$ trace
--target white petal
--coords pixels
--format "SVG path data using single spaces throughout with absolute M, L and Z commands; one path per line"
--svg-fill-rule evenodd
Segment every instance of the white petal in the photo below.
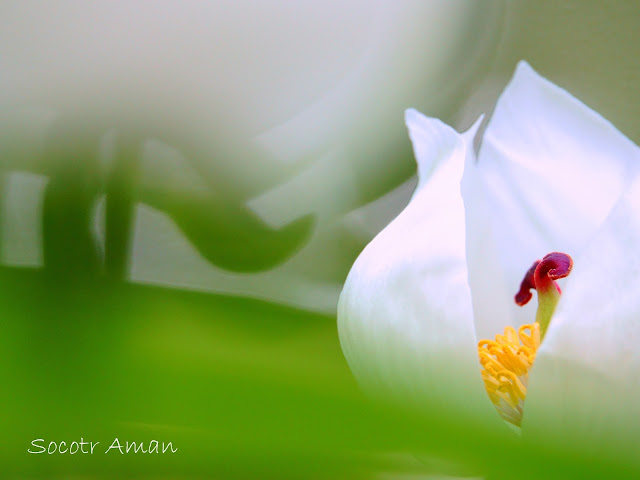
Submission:
M 535 303 L 524 309 L 515 306 L 512 300 L 526 271 L 535 260 L 552 251 L 561 251 L 577 256 L 585 242 L 601 224 L 640 166 L 640 149 L 617 130 L 606 120 L 565 91 L 541 77 L 524 62 L 520 62 L 513 78 L 501 96 L 486 131 L 480 151 L 476 170 L 484 186 L 488 207 L 491 214 L 487 227 L 499 253 L 492 263 L 498 267 L 494 273 L 484 272 L 485 281 L 490 278 L 499 283 L 499 269 L 504 273 L 503 286 L 496 287 L 509 293 L 504 299 L 509 306 L 514 323 L 529 322 L 535 317 Z M 477 263 L 473 256 L 469 261 L 472 279 L 479 277 L 474 267 Z M 479 321 L 490 316 L 491 312 L 479 312 Z M 486 260 L 490 253 L 480 252 Z
M 405 405 L 454 409 L 463 417 L 467 414 L 498 420 L 481 383 L 466 266 L 464 210 L 460 192 L 460 183 L 466 152 L 469 147 L 465 138 L 438 120 L 428 118 L 413 110 L 408 110 L 406 119 L 419 167 L 420 181 L 412 199 L 404 211 L 367 246 L 355 263 L 346 281 L 338 306 L 338 324 L 341 344 L 349 365 L 362 386 L 372 394 L 392 397 Z
M 581 447 L 589 448 L 596 452 L 626 456 L 626 460 L 637 459 L 637 447 L 640 443 L 640 332 L 640 207 L 640 176 L 638 176 L 596 235 L 574 262 L 574 268 L 568 280 L 564 293 L 536 359 L 530 382 L 529 396 L 526 401 L 523 430 L 531 434 L 548 435 L 551 431 L 559 443 L 569 437 Z
M 509 297 L 509 292 L 505 287 L 499 257 L 499 252 L 490 223 L 491 219 L 491 213 L 488 206 L 484 184 L 481 176 L 477 174 L 475 154 L 471 151 L 467 156 L 462 182 L 462 192 L 465 210 L 467 261 L 469 273 L 469 283 L 471 287 L 476 335 L 480 339 L 493 339 L 497 333 L 502 333 L 505 326 L 511 323 L 511 310 L 505 299 Z

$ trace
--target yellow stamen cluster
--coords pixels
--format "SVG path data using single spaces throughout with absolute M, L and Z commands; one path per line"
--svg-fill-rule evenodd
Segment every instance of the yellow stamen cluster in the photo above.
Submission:
M 506 327 L 503 335 L 496 335 L 495 340 L 482 340 L 477 344 L 485 387 L 493 404 L 504 419 L 513 425 L 520 426 L 523 412 L 524 401 L 526 397 L 529 372 L 533 364 L 540 341 L 540 324 L 536 322 L 532 324 L 522 325 L 517 331 L 511 326 Z

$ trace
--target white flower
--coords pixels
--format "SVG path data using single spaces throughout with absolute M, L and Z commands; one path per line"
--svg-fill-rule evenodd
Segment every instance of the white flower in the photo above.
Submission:
M 551 442 L 580 441 L 580 447 L 623 456 L 630 462 L 640 436 L 640 305 L 640 149 L 599 115 L 521 62 L 498 102 L 484 134 L 477 158 L 472 144 L 480 122 L 462 135 L 438 120 L 408 109 L 406 119 L 418 164 L 419 183 L 407 208 L 364 249 L 347 278 L 338 308 L 338 326 L 342 347 L 352 371 L 366 391 L 394 399 L 407 406 L 459 412 L 460 417 L 500 424 L 482 384 L 477 346 L 478 340 L 498 335 L 509 325 L 517 326 L 535 321 L 535 306 L 520 308 L 512 300 L 530 264 L 552 251 L 566 252 L 574 257 L 574 270 L 563 286 L 563 294 L 539 350 L 529 380 L 522 425 L 523 436 Z

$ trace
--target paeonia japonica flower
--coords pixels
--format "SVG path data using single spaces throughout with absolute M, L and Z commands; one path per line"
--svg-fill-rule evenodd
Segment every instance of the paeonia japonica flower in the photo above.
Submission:
M 524 438 L 543 438 L 547 442 L 580 441 L 580 447 L 613 454 L 634 463 L 634 446 L 640 445 L 640 149 L 602 117 L 521 62 L 498 102 L 476 151 L 473 145 L 480 121 L 462 135 L 443 123 L 409 109 L 405 116 L 417 161 L 419 182 L 409 204 L 362 252 L 348 276 L 338 306 L 338 325 L 342 348 L 353 373 L 366 391 L 415 408 L 441 409 L 460 413 L 460 418 L 482 418 L 503 426 L 503 420 L 520 427 Z

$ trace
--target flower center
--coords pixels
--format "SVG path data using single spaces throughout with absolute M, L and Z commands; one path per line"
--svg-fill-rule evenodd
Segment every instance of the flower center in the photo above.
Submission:
M 535 323 L 523 325 L 517 331 L 511 326 L 506 327 L 503 335 L 496 335 L 495 340 L 481 340 L 478 345 L 482 377 L 489 396 L 496 409 L 506 421 L 520 427 L 527 390 L 529 372 L 533 365 L 537 350 L 548 327 L 560 297 L 561 291 L 555 280 L 565 277 L 570 273 L 573 263 L 571 257 L 563 253 L 554 252 L 545 256 L 542 261 L 537 260 L 527 272 L 515 297 L 516 304 L 524 306 L 532 297 L 531 289 L 535 289 L 538 294 L 538 307 Z

